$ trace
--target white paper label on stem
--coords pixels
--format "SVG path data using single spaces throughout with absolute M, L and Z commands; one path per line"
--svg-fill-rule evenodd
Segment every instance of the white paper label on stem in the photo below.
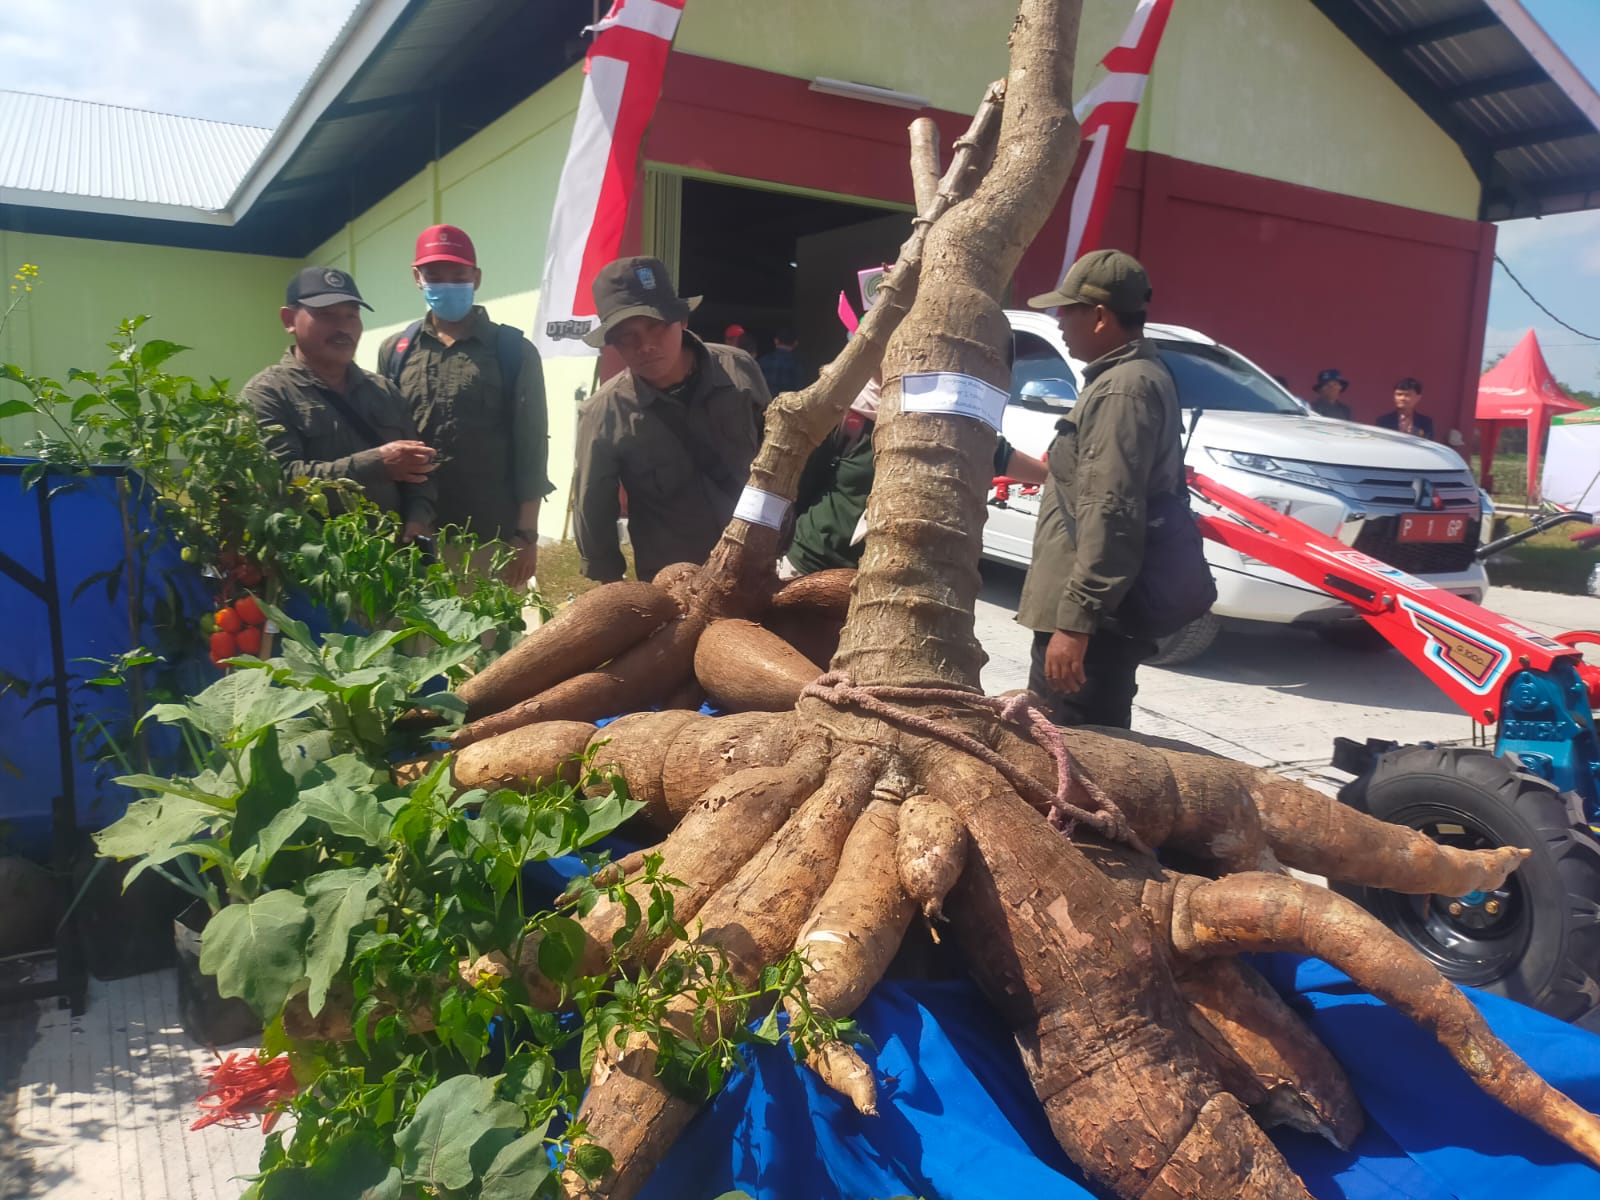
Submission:
M 907 374 L 901 377 L 901 411 L 907 412 L 963 416 L 983 421 L 999 432 L 1008 396 L 1007 392 L 975 377 L 949 372 Z
M 790 504 L 785 498 L 747 485 L 743 490 L 734 512 L 735 518 L 776 530 L 780 529 Z

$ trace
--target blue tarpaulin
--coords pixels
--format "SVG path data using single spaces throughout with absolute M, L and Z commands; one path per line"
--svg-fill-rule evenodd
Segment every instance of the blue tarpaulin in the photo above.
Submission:
M 121 771 L 111 764 L 86 762 L 70 745 L 81 723 L 93 717 L 125 724 L 129 700 L 124 690 L 86 688 L 84 681 L 100 672 L 88 659 L 110 659 L 150 639 L 148 628 L 135 639 L 122 586 L 112 591 L 96 576 L 115 569 L 124 559 L 124 536 L 115 473 L 74 476 L 55 475 L 25 490 L 22 474 L 35 460 L 0 458 L 0 552 L 8 569 L 0 572 L 0 833 L 8 846 L 43 859 L 51 848 L 52 805 L 68 791 L 63 775 L 62 737 L 53 700 L 56 690 L 49 607 L 59 604 L 62 657 L 70 705 L 67 742 L 77 827 L 95 830 L 120 816 L 132 796 L 108 780 Z M 164 592 L 169 583 L 196 613 L 204 608 L 204 586 L 195 570 L 182 562 L 175 545 L 156 548 L 147 565 L 146 587 Z M 147 508 L 133 513 L 137 526 L 148 529 L 151 520 Z M 43 588 L 53 558 L 54 590 Z M 41 495 L 48 504 L 48 515 L 41 514 Z
M 751 1070 L 737 1076 L 694 1122 L 655 1173 L 641 1200 L 704 1200 L 736 1187 L 761 1200 L 861 1200 L 899 1196 L 968 1200 L 1024 1195 L 1029 1200 L 1090 1200 L 1095 1194 L 1057 1146 L 1013 1041 L 970 982 L 889 981 L 876 988 L 856 1017 L 879 1049 L 867 1052 L 880 1082 L 880 1116 L 867 1119 L 793 1063 L 785 1046 L 754 1053 Z M 1319 1200 L 1568 1200 L 1600 1195 L 1600 1174 L 1541 1131 L 1481 1093 L 1429 1035 L 1322 963 L 1280 955 L 1258 960 L 1346 1067 L 1368 1115 L 1368 1130 L 1349 1153 L 1313 1135 L 1274 1129 L 1273 1138 Z M 1600 1038 L 1501 998 L 1468 991 L 1496 1031 L 1549 1081 L 1589 1109 L 1600 1112 Z
M 1089 1200 L 1096 1195 L 1057 1145 L 1012 1039 L 975 986 L 968 982 L 887 979 L 873 991 L 855 1017 L 877 1049 L 862 1049 L 880 1083 L 880 1116 L 865 1118 L 793 1061 L 786 1044 L 749 1054 L 750 1070 L 736 1074 L 678 1141 L 642 1193 L 641 1200 L 706 1200 L 737 1188 L 760 1200 L 863 1200 L 907 1196 L 938 1200 L 987 1200 L 1018 1195 L 1033 1200 Z M 1342 1151 L 1313 1135 L 1278 1128 L 1270 1134 L 1318 1200 L 1572 1200 L 1600 1196 L 1600 1173 L 1543 1132 L 1481 1092 L 1430 1035 L 1320 961 L 1286 954 L 1249 957 L 1345 1066 L 1367 1114 L 1367 1129 L 1352 1151 Z M 1592 1112 L 1600 1112 L 1600 1037 L 1500 997 L 1464 988 L 1498 1035 L 1549 1082 Z M 530 867 L 529 893 L 556 895 L 582 868 L 572 857 Z M 617 858 L 636 847 L 613 837 L 606 845 Z

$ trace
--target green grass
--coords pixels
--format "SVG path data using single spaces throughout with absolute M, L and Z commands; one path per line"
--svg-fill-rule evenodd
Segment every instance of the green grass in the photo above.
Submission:
M 1585 549 L 1571 540 L 1571 534 L 1584 527 L 1577 523 L 1568 523 L 1509 548 L 1485 564 L 1491 580 L 1494 585 L 1573 595 L 1587 595 L 1587 578 L 1600 558 L 1600 551 Z M 1528 528 L 1531 523 L 1526 517 L 1511 517 L 1508 522 L 1510 532 Z
M 1527 455 L 1520 454 L 1497 454 L 1493 460 L 1491 495 L 1496 501 L 1520 504 L 1526 504 L 1528 500 L 1526 475 L 1527 469 Z M 1481 464 L 1479 456 L 1473 455 L 1469 461 L 1475 479 L 1480 478 Z
M 536 575 L 538 589 L 547 602 L 556 607 L 597 586 L 596 582 L 581 574 L 581 559 L 573 540 L 540 547 Z M 631 546 L 624 546 L 623 551 L 630 577 L 634 568 Z

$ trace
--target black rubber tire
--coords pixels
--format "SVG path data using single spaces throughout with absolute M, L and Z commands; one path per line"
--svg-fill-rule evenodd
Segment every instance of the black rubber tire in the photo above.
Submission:
M 1221 619 L 1208 612 L 1168 637 L 1159 639 L 1157 653 L 1146 661 L 1150 666 L 1174 666 L 1193 661 L 1210 648 L 1221 630 Z
M 1600 1016 L 1600 846 L 1585 823 L 1579 799 L 1483 750 L 1410 746 L 1383 753 L 1370 773 L 1343 788 L 1340 799 L 1378 818 L 1424 830 L 1439 840 L 1471 848 L 1511 844 L 1533 852 L 1493 898 L 1500 900 L 1500 914 L 1492 919 L 1479 904 L 1454 917 L 1447 908 L 1453 897 L 1412 897 L 1377 889 L 1337 886 L 1424 954 L 1447 978 L 1511 998 L 1560 1018 L 1594 1027 Z
M 1366 653 L 1380 653 L 1391 649 L 1391 643 L 1380 633 L 1364 621 L 1343 621 L 1333 623 L 1315 624 L 1312 628 L 1317 637 L 1326 643 L 1344 650 Z

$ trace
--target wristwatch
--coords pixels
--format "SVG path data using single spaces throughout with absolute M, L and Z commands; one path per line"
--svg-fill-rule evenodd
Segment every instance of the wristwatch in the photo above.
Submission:
M 513 533 L 513 538 L 529 545 L 537 545 L 537 530 L 529 530 L 518 529 Z

